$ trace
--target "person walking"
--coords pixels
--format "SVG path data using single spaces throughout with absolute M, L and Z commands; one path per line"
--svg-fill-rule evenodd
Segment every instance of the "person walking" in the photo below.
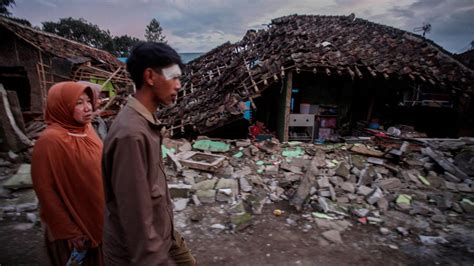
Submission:
M 155 115 L 159 105 L 168 105 L 175 101 L 180 88 L 181 60 L 176 51 L 165 43 L 145 42 L 136 46 L 127 60 L 127 69 L 136 87 L 136 95 L 129 97 L 127 104 L 116 117 L 104 142 L 103 169 L 106 203 L 106 209 L 104 235 L 104 260 L 106 265 L 195 265 L 195 260 L 181 235 L 173 227 L 173 207 L 170 197 L 163 165 L 161 149 L 162 137 L 160 132 L 163 126 Z

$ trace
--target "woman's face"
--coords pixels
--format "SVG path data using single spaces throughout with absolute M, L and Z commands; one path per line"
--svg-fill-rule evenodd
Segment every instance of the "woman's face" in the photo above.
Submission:
M 75 106 L 73 117 L 78 123 L 82 124 L 86 124 L 91 122 L 92 118 L 92 102 L 89 96 L 84 92 L 83 92 L 78 99 Z

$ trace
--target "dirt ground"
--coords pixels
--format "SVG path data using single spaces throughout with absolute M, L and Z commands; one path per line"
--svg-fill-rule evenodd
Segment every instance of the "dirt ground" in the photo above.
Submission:
M 330 244 L 321 237 L 322 231 L 316 225 L 294 212 L 283 203 L 276 206 L 272 204 L 264 206 L 263 214 L 254 216 L 250 225 L 238 231 L 216 229 L 210 228 L 214 223 L 226 225 L 226 213 L 218 204 L 196 207 L 190 206 L 182 212 L 176 213 L 175 220 L 176 226 L 182 233 L 200 265 L 382 265 L 474 265 L 474 250 L 470 250 L 474 245 L 473 227 L 456 231 L 449 240 L 449 244 L 429 246 L 422 245 L 415 236 L 403 237 L 395 232 L 385 235 L 380 234 L 378 228 L 372 225 L 354 224 L 350 229 L 342 233 L 343 244 Z M 46 265 L 46 257 L 43 248 L 43 236 L 40 226 L 23 223 L 21 217 L 15 218 L 10 217 L 0 222 L 0 265 Z M 282 216 L 276 217 L 271 213 L 276 207 L 286 211 Z M 190 217 L 199 217 L 197 222 L 191 221 Z

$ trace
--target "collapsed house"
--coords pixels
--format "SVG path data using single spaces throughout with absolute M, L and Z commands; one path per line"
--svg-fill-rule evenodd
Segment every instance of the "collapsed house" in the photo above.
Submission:
M 133 86 L 125 69 L 125 65 L 108 52 L 29 27 L 20 24 L 0 16 L 0 34 L 2 38 L 0 45 L 0 83 L 3 87 L 2 94 L 8 95 L 8 101 L 2 101 L 2 108 L 1 117 L 3 133 L 0 137 L 6 140 L 7 144 L 1 147 L 19 150 L 27 144 L 19 135 L 25 129 L 22 121 L 22 116 L 28 120 L 42 115 L 46 100 L 48 89 L 55 83 L 67 80 L 85 80 L 104 85 L 104 94 L 111 96 L 121 90 L 127 90 Z M 7 118 L 15 116 L 14 120 Z M 16 121 L 17 125 L 11 125 Z
M 470 50 L 464 52 L 460 54 L 455 54 L 454 57 L 462 63 L 466 65 L 468 67 L 472 69 L 474 69 L 474 49 L 470 49 Z
M 162 109 L 159 114 L 164 123 L 169 123 L 172 135 L 206 134 L 211 135 L 215 132 L 237 132 L 235 125 L 241 122 L 250 105 L 252 119 L 261 121 L 282 140 L 312 140 L 329 137 L 337 132 L 350 135 L 360 122 L 384 125 L 409 124 L 418 130 L 427 132 L 429 136 L 451 136 L 472 134 L 473 122 L 473 106 L 472 101 L 474 72 L 454 59 L 451 54 L 431 41 L 409 32 L 357 18 L 352 14 L 348 16 L 293 15 L 274 19 L 266 29 L 248 31 L 242 40 L 234 44 L 226 43 L 189 63 L 175 107 Z

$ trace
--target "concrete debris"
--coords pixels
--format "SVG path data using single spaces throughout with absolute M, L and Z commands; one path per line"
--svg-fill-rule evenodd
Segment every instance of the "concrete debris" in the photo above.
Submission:
M 30 188 L 32 188 L 33 185 L 30 172 L 31 172 L 31 165 L 29 164 L 21 164 L 16 174 L 6 181 L 3 185 L 3 187 L 11 189 Z
M 397 226 L 396 231 L 403 236 L 408 236 L 409 234 L 409 232 L 403 227 L 398 227 Z
M 251 214 L 245 212 L 245 213 L 234 214 L 230 216 L 230 221 L 232 224 L 235 230 L 239 231 L 251 225 L 252 218 L 253 218 Z
M 379 230 L 382 235 L 386 235 L 390 234 L 391 231 L 387 228 L 383 227 L 382 226 Z
M 230 189 L 233 194 L 233 195 L 237 195 L 239 191 L 238 181 L 235 179 L 229 179 L 221 178 L 217 183 L 216 187 L 214 188 L 219 189 Z
M 22 223 L 15 225 L 13 228 L 14 230 L 23 231 L 29 230 L 33 228 L 34 226 L 34 224 L 32 223 Z
M 172 198 L 186 198 L 190 196 L 190 192 L 192 188 L 192 185 L 182 184 L 169 184 L 168 187 Z
M 355 185 L 351 183 L 347 182 L 343 182 L 345 183 L 342 183 L 341 188 L 345 191 L 349 193 L 354 193 L 355 191 Z
M 192 195 L 192 199 L 195 206 L 200 206 L 201 204 L 201 203 L 197 195 Z
M 474 192 L 473 189 L 472 184 L 462 183 L 460 183 L 456 185 L 458 191 L 463 192 L 470 193 Z
M 367 160 L 368 163 L 371 163 L 377 165 L 383 165 L 385 164 L 385 160 L 383 159 L 372 157 L 368 157 Z
M 465 212 L 469 214 L 474 214 L 474 201 L 465 198 L 461 200 L 460 205 L 464 211 Z
M 233 189 L 227 188 L 222 188 L 217 190 L 216 199 L 217 201 L 222 202 L 233 203 L 235 200 L 235 195 L 232 190 Z
M 373 205 L 379 201 L 383 196 L 383 193 L 381 189 L 380 188 L 376 188 L 371 194 L 367 196 L 367 199 L 366 199 L 369 204 Z
M 209 227 L 213 229 L 223 230 L 227 229 L 227 227 L 221 224 L 214 224 Z
M 319 170 L 320 160 L 316 155 L 311 162 L 310 165 L 310 169 L 308 169 L 303 178 L 299 186 L 298 187 L 297 191 L 293 197 L 290 201 L 290 204 L 294 206 L 297 210 L 301 210 L 302 206 L 310 193 L 311 187 L 314 185 L 315 181 L 315 176 L 319 175 Z
M 357 188 L 357 194 L 365 196 L 367 196 L 373 192 L 375 190 L 371 188 L 363 185 Z
M 252 187 L 249 183 L 247 179 L 244 177 L 240 177 L 239 179 L 239 183 L 241 191 L 244 192 L 250 192 L 252 191 Z
M 443 244 L 447 244 L 448 242 L 444 237 L 438 236 L 427 236 L 419 235 L 420 241 L 425 245 L 432 245 Z
M 195 190 L 209 190 L 214 189 L 216 182 L 217 184 L 217 179 L 213 179 L 211 180 L 207 180 L 197 183 L 193 185 L 192 184 L 192 189 Z
M 460 179 L 454 175 L 448 172 L 444 172 L 444 176 L 445 180 L 451 182 L 456 183 L 460 183 L 461 181 L 461 179 Z
M 196 191 L 196 195 L 201 203 L 214 203 L 215 201 L 216 194 L 216 190 L 210 189 L 212 190 L 200 190 Z
M 173 202 L 174 206 L 174 210 L 178 212 L 184 210 L 186 208 L 189 201 L 189 199 L 187 198 L 177 198 L 179 199 L 174 199 Z
M 281 219 L 285 225 L 308 231 L 316 227 L 324 232 L 316 237 L 323 246 L 329 243 L 342 244 L 341 234 L 357 222 L 356 228 L 367 226 L 376 226 L 381 238 L 394 239 L 396 232 L 404 237 L 412 235 L 420 237 L 420 241 L 425 245 L 446 244 L 443 240 L 449 233 L 453 224 L 468 221 L 474 216 L 474 181 L 468 166 L 461 167 L 458 162 L 470 162 L 469 153 L 458 155 L 463 148 L 453 149 L 448 145 L 434 144 L 428 140 L 423 143 L 411 140 L 409 147 L 400 147 L 401 140 L 391 140 L 375 142 L 368 140 L 361 144 L 318 145 L 306 143 L 280 143 L 274 139 L 256 143 L 250 140 L 201 142 L 194 148 L 188 141 L 176 140 L 165 142 L 168 148 L 180 152 L 175 155 L 183 169 L 176 169 L 176 160 L 171 159 L 165 160 L 165 170 L 170 173 L 169 189 L 179 216 L 192 211 L 191 221 L 204 223 L 216 232 L 223 230 L 242 230 L 252 225 L 255 215 L 268 214 L 279 208 L 279 215 L 271 215 L 271 219 Z M 29 222 L 27 228 L 38 221 L 38 202 L 13 202 L 8 196 L 13 188 L 22 188 L 25 184 L 9 185 L 17 177 L 11 177 L 5 181 L 1 199 L 8 199 L 8 203 L 0 205 L 0 216 L 4 219 L 21 219 Z M 209 217 L 199 211 L 203 204 L 226 217 L 220 220 Z M 18 165 L 6 155 L 0 161 L 0 167 L 6 167 L 14 171 Z M 29 175 L 28 165 L 22 165 L 17 174 Z M 395 157 L 387 151 L 399 151 Z M 233 156 L 241 151 L 241 156 Z
M 234 172 L 232 175 L 233 178 L 245 177 L 253 173 L 252 172 L 252 171 L 250 167 L 246 166 L 245 166 L 243 167 L 241 168 L 243 169 L 240 169 Z
M 339 231 L 335 230 L 331 230 L 327 231 L 322 233 L 322 234 L 325 239 L 336 244 L 342 244 L 343 242 L 341 237 Z
M 385 190 L 393 191 L 401 188 L 402 184 L 402 182 L 397 178 L 387 178 L 376 182 L 377 185 L 381 188 Z
M 354 214 L 359 217 L 366 217 L 369 213 L 370 211 L 367 209 L 362 208 L 360 209 L 355 209 L 353 210 L 353 214 Z

